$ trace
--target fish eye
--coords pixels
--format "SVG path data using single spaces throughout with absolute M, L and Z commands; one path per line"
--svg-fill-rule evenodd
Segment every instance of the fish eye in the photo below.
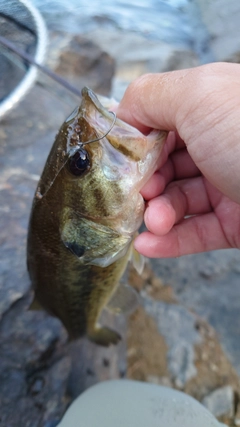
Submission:
M 90 161 L 88 153 L 84 148 L 79 148 L 69 159 L 69 169 L 72 174 L 76 176 L 81 176 L 82 174 L 90 169 Z

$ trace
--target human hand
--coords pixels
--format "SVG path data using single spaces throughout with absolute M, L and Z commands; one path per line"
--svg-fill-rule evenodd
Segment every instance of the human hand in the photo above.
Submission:
M 135 239 L 135 247 L 141 253 L 149 257 L 173 257 L 200 252 L 233 247 L 240 248 L 240 64 L 215 63 L 192 69 L 176 71 L 162 74 L 148 74 L 139 78 L 129 86 L 118 108 L 118 116 L 143 132 L 147 132 L 153 128 L 170 131 L 168 138 L 158 164 L 159 168 L 142 190 L 143 197 L 148 201 L 145 213 L 145 223 L 149 231 L 142 234 Z

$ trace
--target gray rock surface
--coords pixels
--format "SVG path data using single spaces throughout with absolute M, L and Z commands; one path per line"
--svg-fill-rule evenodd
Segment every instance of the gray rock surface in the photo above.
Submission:
M 197 3 L 201 11 L 203 21 L 205 24 L 210 37 L 209 38 L 209 45 L 216 61 L 222 61 L 226 60 L 234 54 L 235 52 L 240 51 L 240 38 L 239 29 L 240 7 L 240 3 L 235 0 L 228 0 L 227 2 L 223 0 L 195 0 Z
M 215 390 L 210 394 L 205 397 L 202 402 L 203 404 L 214 416 L 219 417 L 226 416 L 230 418 L 233 417 L 235 408 L 234 409 L 235 401 L 234 391 L 231 386 L 226 386 Z
M 240 275 L 239 271 L 240 259 L 240 252 L 237 250 L 223 250 L 209 253 L 186 256 L 180 258 L 174 259 L 151 260 L 151 264 L 156 274 L 163 279 L 164 282 L 172 286 L 180 302 L 189 309 L 194 311 L 205 319 L 216 329 L 221 343 L 228 356 L 238 373 L 240 373 L 240 285 Z
M 194 364 L 195 352 L 194 346 L 201 343 L 201 337 L 196 328 L 196 324 L 197 320 L 195 316 L 188 311 L 184 307 L 173 304 L 169 304 L 159 301 L 155 301 L 145 296 L 143 301 L 146 312 L 154 318 L 157 323 L 160 334 L 165 338 L 168 349 L 168 368 L 173 381 L 177 387 L 181 388 L 192 378 L 198 373 Z
M 112 95 L 118 100 L 120 100 L 126 88 L 132 80 L 145 73 L 152 72 L 156 72 L 193 67 L 199 64 L 199 59 L 196 53 L 192 49 L 187 50 L 177 45 L 173 45 L 157 40 L 150 40 L 138 33 L 134 32 L 126 32 L 116 29 L 108 29 L 100 28 L 90 32 L 86 36 L 92 41 L 97 40 L 100 47 L 115 59 L 116 65 L 116 72 L 113 81 Z
M 108 95 L 111 89 L 111 85 L 115 70 L 115 61 L 111 55 L 104 50 L 96 43 L 82 36 L 74 36 L 65 47 L 60 50 L 60 54 L 58 60 L 57 59 L 58 64 L 55 68 L 56 72 L 64 76 L 79 88 L 85 86 L 89 86 L 95 91 L 103 95 Z

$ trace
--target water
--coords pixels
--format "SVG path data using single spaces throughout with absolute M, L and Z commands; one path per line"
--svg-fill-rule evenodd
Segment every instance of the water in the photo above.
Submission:
M 45 17 L 48 26 L 52 29 L 81 34 L 86 33 L 100 26 L 107 28 L 119 28 L 125 31 L 130 31 L 137 32 L 147 38 L 152 39 L 159 40 L 188 49 L 194 50 L 200 58 L 200 62 L 205 63 L 212 60 L 212 56 L 208 46 L 208 35 L 204 26 L 197 4 L 195 0 L 130 0 L 118 0 L 114 1 L 110 0 L 90 0 L 47 0 L 32 0 Z

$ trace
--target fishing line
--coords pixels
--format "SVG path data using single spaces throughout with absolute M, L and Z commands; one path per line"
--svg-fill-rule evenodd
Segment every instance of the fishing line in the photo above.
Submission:
M 37 187 L 36 196 L 38 199 L 42 199 L 47 193 L 54 183 L 56 179 L 70 158 L 71 157 L 75 154 L 78 149 L 83 147 L 87 144 L 100 141 L 104 138 L 110 133 L 114 126 L 116 122 L 117 117 L 115 112 L 109 111 L 109 113 L 113 115 L 113 121 L 110 127 L 107 132 L 103 135 L 99 137 L 89 141 L 85 142 L 78 142 L 74 148 L 69 150 L 68 154 L 66 159 L 56 174 L 53 180 L 43 195 L 40 191 Z
M 110 133 L 116 122 L 117 117 L 115 112 L 109 111 L 109 113 L 110 113 L 114 116 L 113 121 L 110 128 L 109 129 L 103 136 L 97 138 L 83 143 L 81 141 L 79 144 L 80 146 L 84 146 L 84 145 L 99 141 L 100 140 L 104 138 Z
M 0 36 L 0 44 L 1 44 L 12 51 L 26 61 L 40 69 L 44 73 L 48 75 L 48 76 L 56 81 L 68 90 L 76 95 L 81 97 L 81 92 L 76 88 L 70 84 L 64 79 L 60 76 L 53 72 L 45 66 L 42 65 L 36 62 L 33 57 L 22 50 L 18 48 L 10 41 L 4 37 Z M 79 148 L 83 147 L 88 144 L 99 141 L 104 138 L 110 133 L 114 126 L 116 122 L 117 117 L 115 112 L 109 111 L 109 113 L 113 115 L 113 120 L 111 125 L 107 132 L 103 135 L 89 141 L 83 142 L 78 142 L 74 149 L 70 150 L 66 159 L 49 186 L 43 195 L 37 188 L 36 194 L 37 198 L 41 199 L 41 198 L 45 196 L 55 181 L 57 177 L 66 164 L 70 157 L 75 154 L 75 153 Z

